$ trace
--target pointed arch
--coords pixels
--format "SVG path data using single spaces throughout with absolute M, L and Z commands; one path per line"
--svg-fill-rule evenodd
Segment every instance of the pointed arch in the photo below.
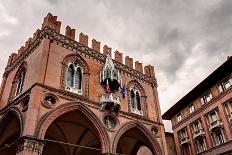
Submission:
M 103 154 L 104 153 L 109 152 L 109 138 L 107 133 L 101 122 L 95 114 L 87 107 L 83 104 L 79 102 L 70 102 L 65 104 L 64 104 L 54 109 L 48 113 L 46 114 L 40 119 L 36 128 L 35 136 L 39 138 L 40 139 L 44 139 L 44 138 L 46 131 L 55 119 L 67 113 L 77 110 L 82 114 L 91 122 L 95 129 L 101 144 L 101 149 Z
M 16 145 L 22 135 L 23 122 L 22 115 L 20 111 L 20 110 L 15 107 L 13 107 L 6 111 L 6 112 L 2 118 L 0 120 L 0 145 L 1 151 L 0 149 L 0 154 L 6 154 L 11 155 L 16 154 L 17 146 L 18 145 Z M 3 147 L 7 145 L 11 147 Z
M 120 139 L 124 133 L 125 133 L 131 129 L 135 128 L 136 129 L 140 131 L 143 135 L 149 144 L 147 144 L 148 148 L 149 146 L 154 155 L 163 155 L 163 153 L 160 146 L 158 142 L 152 134 L 144 125 L 137 121 L 132 121 L 125 124 L 119 129 L 115 135 L 112 145 L 112 152 L 115 153 L 116 153 L 117 147 L 118 144 Z M 135 146 L 136 148 L 132 150 L 133 152 L 138 150 L 138 146 L 136 145 Z M 141 143 L 139 142 L 135 144 L 137 144 Z
M 61 89 L 70 91 L 74 93 L 88 97 L 89 91 L 88 89 L 89 85 L 89 68 L 88 64 L 80 55 L 75 53 L 76 54 L 70 54 L 66 56 L 63 60 L 61 70 L 60 87 Z M 71 68 L 72 66 L 73 68 L 73 69 Z
M 22 113 L 17 107 L 12 107 L 8 109 L 0 120 L 0 127 L 1 129 L 3 125 L 4 126 L 7 121 L 10 117 L 8 116 L 14 116 L 18 119 L 20 126 L 20 132 L 21 130 L 20 135 L 21 137 L 23 129 L 24 123 L 24 121 Z
M 129 112 L 133 113 L 147 117 L 147 111 L 146 96 L 145 91 L 142 85 L 136 80 L 132 80 L 127 84 L 127 88 L 128 106 Z
M 14 97 L 20 94 L 21 94 L 21 93 L 23 90 L 24 82 L 26 74 L 27 69 L 28 67 L 27 68 L 27 63 L 25 62 L 21 65 L 20 65 L 15 75 L 13 80 L 10 94 L 9 101 L 13 100 Z

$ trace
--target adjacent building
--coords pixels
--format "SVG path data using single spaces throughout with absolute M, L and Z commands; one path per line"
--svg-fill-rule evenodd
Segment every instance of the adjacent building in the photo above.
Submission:
M 157 82 L 155 76 L 154 67 L 150 65 L 143 67 L 143 64 L 137 61 L 134 63 L 132 58 L 126 55 L 124 65 L 123 62 L 123 54 L 118 51 L 114 51 L 114 59 L 112 59 L 112 49 L 106 45 L 100 51 L 101 43 L 93 38 L 91 48 L 89 44 L 88 36 L 82 33 L 79 34 L 79 41 L 75 41 L 75 30 L 67 26 L 64 35 L 60 33 L 61 23 L 56 17 L 49 13 L 45 18 L 41 28 L 36 31 L 33 36 L 26 41 L 25 45 L 20 48 L 17 53 L 12 53 L 9 58 L 3 77 L 0 93 L 0 154 L 13 155 L 13 154 L 24 155 L 100 155 L 98 154 L 111 155 L 121 154 L 128 155 L 134 155 L 139 152 L 144 154 L 167 155 L 167 148 L 165 138 L 164 126 L 162 120 L 157 90 Z
M 163 119 L 171 120 L 173 129 L 176 149 L 178 155 L 186 155 L 207 154 L 214 155 L 223 154 L 227 155 L 232 154 L 232 86 L 232 57 L 228 57 L 227 61 L 225 62 L 206 78 L 188 93 L 166 112 L 162 116 Z

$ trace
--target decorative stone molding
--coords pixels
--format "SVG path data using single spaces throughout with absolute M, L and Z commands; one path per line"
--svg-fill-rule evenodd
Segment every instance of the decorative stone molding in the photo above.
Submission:
M 104 112 L 106 113 L 103 113 L 102 118 L 102 122 L 107 130 L 112 131 L 113 132 L 118 130 L 118 128 L 120 125 L 119 119 L 113 114 L 108 112 Z M 115 126 L 113 127 L 107 126 L 106 121 L 106 117 L 109 117 L 115 120 Z
M 43 106 L 46 108 L 47 108 L 51 109 L 55 107 L 59 101 L 59 98 L 55 95 L 51 93 L 45 93 L 43 96 L 41 101 Z
M 22 93 L 19 93 L 16 97 L 15 95 L 17 87 L 17 82 L 19 77 L 22 71 L 23 73 L 24 71 L 24 79 L 27 71 L 28 66 L 27 68 L 27 64 L 28 63 L 24 62 L 23 63 L 18 69 L 14 77 L 11 88 L 10 95 L 8 101 L 9 102 L 13 100 L 13 99 L 17 97 Z
M 101 148 L 103 153 L 109 151 L 110 142 L 109 137 L 102 123 L 99 119 L 84 103 L 80 102 L 76 101 L 78 102 L 69 102 L 61 105 L 53 109 L 47 113 L 38 121 L 35 133 L 35 137 L 38 137 L 39 139 L 43 139 L 46 133 L 46 131 L 55 119 L 56 119 L 64 114 L 65 114 L 71 111 L 78 110 L 78 112 L 80 112 L 88 119 L 93 123 L 93 127 L 96 129 L 98 137 L 101 143 Z
M 74 61 L 77 61 L 79 65 L 83 70 L 82 88 L 83 89 L 82 91 L 82 95 L 86 97 L 88 97 L 89 91 L 88 86 L 89 88 L 89 67 L 85 60 L 78 54 L 69 54 L 71 55 L 67 55 L 64 59 L 62 63 L 61 71 L 60 82 L 60 88 L 63 90 L 65 90 L 66 84 L 67 71 L 68 67 L 68 63 L 70 63 Z
M 141 84 L 136 80 L 134 80 L 130 81 L 127 85 L 127 93 L 128 103 L 128 107 L 129 113 L 133 114 L 131 115 L 136 115 L 136 114 L 132 112 L 131 108 L 130 93 L 130 88 L 133 87 L 137 88 L 140 93 L 140 97 L 141 103 L 140 102 L 142 109 L 142 113 L 144 113 L 140 116 L 144 117 L 148 117 L 148 112 L 147 105 L 146 101 L 147 97 L 145 93 L 145 91 Z
M 41 141 L 34 139 L 28 138 L 24 138 L 20 141 L 22 142 L 19 144 L 17 152 L 20 152 L 24 150 L 30 150 L 28 151 L 38 152 L 38 155 L 42 155 L 43 147 L 44 147 L 44 143 Z
M 90 59 L 94 60 L 99 63 L 103 64 L 106 58 L 104 54 L 97 52 L 92 49 L 73 40 L 68 38 L 52 29 L 48 27 L 45 27 L 40 33 L 35 41 L 9 66 L 6 67 L 5 72 L 4 74 L 8 74 L 12 71 L 18 66 L 22 64 L 26 57 L 35 50 L 44 38 L 47 38 L 51 40 L 56 44 L 72 51 L 80 55 Z M 119 69 L 121 73 L 126 74 L 131 77 L 133 77 L 145 83 L 146 83 L 157 86 L 156 78 L 152 78 L 138 71 L 114 60 L 115 66 Z
M 121 137 L 124 133 L 130 129 L 135 128 L 139 129 L 143 134 L 148 141 L 150 146 L 151 146 L 151 151 L 154 153 L 152 154 L 163 155 L 163 153 L 160 146 L 158 141 L 156 139 L 152 134 L 144 125 L 137 121 L 132 121 L 127 123 L 126 123 L 119 129 L 115 135 L 114 139 L 112 143 L 112 148 L 113 148 L 112 152 L 115 153 L 116 153 L 116 149 L 119 141 Z

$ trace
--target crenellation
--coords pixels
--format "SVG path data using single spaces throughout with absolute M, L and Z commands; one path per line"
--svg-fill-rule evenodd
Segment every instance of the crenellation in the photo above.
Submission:
M 151 77 L 155 77 L 155 75 L 154 66 L 149 65 L 150 71 L 150 75 Z
M 107 46 L 108 45 L 104 45 L 103 49 L 103 53 L 104 55 L 108 55 L 108 53 L 111 57 L 112 56 L 111 53 L 112 48 Z
M 85 34 L 81 32 L 79 35 L 79 43 L 84 44 L 82 45 L 88 46 L 88 35 L 85 35 Z
M 33 42 L 39 37 L 41 30 L 39 29 L 37 29 L 35 33 L 33 35 L 32 42 Z
M 144 74 L 150 77 L 150 73 L 149 68 L 150 67 L 146 66 L 144 68 Z
M 96 52 L 100 52 L 100 46 L 101 42 L 97 41 L 94 39 L 92 39 L 92 49 L 96 51 Z
M 147 75 L 149 77 L 155 77 L 154 66 L 148 65 L 149 66 L 145 66 L 144 69 L 145 75 Z
M 13 53 L 9 56 L 7 66 L 10 66 L 14 61 L 17 57 L 17 54 L 15 53 Z
M 50 13 L 48 13 L 46 17 L 45 16 L 44 21 L 42 25 L 42 29 L 47 26 L 48 27 L 52 28 L 53 29 L 57 32 L 60 33 L 61 23 L 60 21 L 57 21 L 57 16 L 54 16 Z
M 32 38 L 30 37 L 25 43 L 25 49 L 26 49 L 30 46 L 32 42 Z
M 21 46 L 19 50 L 18 51 L 18 56 L 19 56 L 24 52 L 25 48 L 24 46 Z
M 73 40 L 75 40 L 75 29 L 71 29 L 70 26 L 67 25 L 65 31 L 65 36 Z
M 128 56 L 126 56 L 125 59 L 125 65 L 131 68 L 133 68 L 133 58 L 131 58 Z
M 115 61 L 120 62 L 118 63 L 123 63 L 123 53 L 120 53 L 120 52 L 116 50 L 114 53 L 115 53 Z
M 19 139 L 19 143 L 16 142 L 14 151 L 8 147 L 0 151 L 0 155 L 6 152 L 15 151 L 13 154 L 65 154 L 66 152 L 41 141 L 50 137 L 54 140 L 64 141 L 68 143 L 75 141 L 96 141 L 96 149 L 87 149 L 79 151 L 78 154 L 98 154 L 102 152 L 106 154 L 126 154 L 131 151 L 135 155 L 137 150 L 141 145 L 147 146 L 153 154 L 168 154 L 161 151 L 166 149 L 163 124 L 160 118 L 160 113 L 158 97 L 155 78 L 151 78 L 143 74 L 143 64 L 137 61 L 133 64 L 133 58 L 128 56 L 124 57 L 122 53 L 117 50 L 112 51 L 112 48 L 92 38 L 91 37 L 92 45 L 88 48 L 88 36 L 82 33 L 78 33 L 79 41 L 75 41 L 75 30 L 68 26 L 65 27 L 65 33 L 61 34 L 53 27 L 57 20 L 57 16 L 48 13 L 43 25 L 44 29 L 35 31 L 33 38 L 29 38 L 24 45 L 18 50 L 18 54 L 13 53 L 9 58 L 8 63 L 3 76 L 3 81 L 0 90 L 0 103 L 1 113 L 6 122 L 0 127 L 0 131 L 7 129 L 0 137 L 8 141 L 12 139 Z M 63 134 L 77 134 L 75 140 L 71 137 L 67 138 L 54 134 L 56 130 L 60 130 Z M 122 149 L 118 150 L 119 144 L 129 144 L 139 144 L 129 148 L 125 145 Z M 93 134 L 82 137 L 83 133 L 79 132 L 79 127 L 86 133 L 92 132 Z M 11 131 L 20 131 L 21 127 L 25 136 L 21 138 L 19 134 Z M 67 122 L 66 124 L 56 125 L 61 120 Z M 10 107 L 17 115 L 9 113 Z M 147 66 L 150 75 L 151 66 Z M 86 148 L 92 144 L 85 144 Z M 131 139 L 126 138 L 132 135 Z M 124 60 L 126 65 L 122 64 Z
M 138 61 L 136 61 L 135 64 L 135 70 L 139 71 L 139 72 L 143 73 L 143 67 L 142 63 L 141 63 Z

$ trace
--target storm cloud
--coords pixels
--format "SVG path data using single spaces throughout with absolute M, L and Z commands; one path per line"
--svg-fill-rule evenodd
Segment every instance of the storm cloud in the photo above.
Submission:
M 62 21 L 62 30 L 67 25 L 77 29 L 77 33 L 82 32 L 89 35 L 89 38 L 95 38 L 105 44 L 111 46 L 114 50 L 118 50 L 124 53 L 124 56 L 128 55 L 141 62 L 145 65 L 150 64 L 154 65 L 158 82 L 158 87 L 162 113 L 163 113 L 215 69 L 226 60 L 227 56 L 232 55 L 232 35 L 231 31 L 232 19 L 232 1 L 230 0 L 166 0 L 119 0 L 115 1 L 111 0 L 87 0 L 83 1 L 71 0 L 43 0 L 39 1 L 33 0 L 8 0 L 0 2 L 0 50 L 1 54 L 0 61 L 0 73 L 2 76 L 9 54 L 16 51 L 33 33 L 37 28 L 41 28 L 41 24 L 44 16 L 49 12 L 58 16 L 58 19 Z

